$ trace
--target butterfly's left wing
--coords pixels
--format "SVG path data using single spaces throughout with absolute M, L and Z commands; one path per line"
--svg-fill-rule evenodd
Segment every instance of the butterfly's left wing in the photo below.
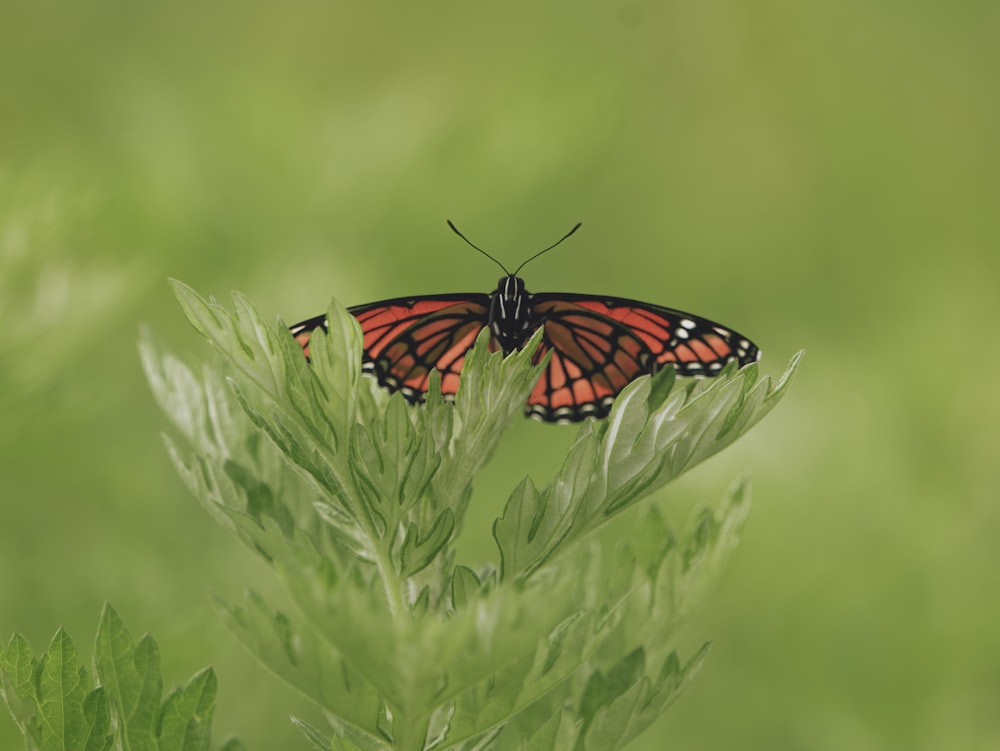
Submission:
M 712 321 L 677 310 L 626 299 L 565 293 L 540 293 L 531 296 L 532 312 L 539 325 L 544 327 L 542 351 L 553 351 L 550 366 L 537 383 L 525 408 L 529 415 L 548 421 L 574 421 L 607 415 L 614 398 L 626 385 L 639 376 L 652 373 L 671 363 L 682 376 L 709 376 L 719 372 L 726 363 L 735 360 L 742 366 L 758 359 L 759 349 L 745 337 Z
M 433 295 L 386 300 L 348 308 L 349 312 L 359 320 L 363 334 L 363 366 L 366 372 L 373 373 L 381 385 L 391 391 L 399 390 L 411 402 L 421 401 L 427 389 L 430 370 L 436 368 L 442 377 L 442 394 L 451 395 L 457 393 L 459 376 L 467 353 L 479 333 L 488 323 L 489 295 L 474 293 L 458 295 Z M 326 330 L 326 316 L 320 316 L 292 326 L 290 330 L 308 356 L 310 335 L 317 327 Z

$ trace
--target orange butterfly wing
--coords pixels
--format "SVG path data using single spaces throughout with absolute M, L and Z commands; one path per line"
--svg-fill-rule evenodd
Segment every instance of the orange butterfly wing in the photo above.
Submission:
M 436 368 L 441 376 L 443 395 L 456 394 L 465 356 L 479 333 L 487 324 L 490 296 L 481 294 L 465 295 L 439 295 L 394 299 L 348 308 L 349 312 L 359 320 L 363 335 L 363 366 L 366 372 L 373 373 L 381 385 L 391 391 L 401 391 L 410 402 L 419 402 L 427 390 L 430 370 Z M 308 357 L 308 346 L 312 331 L 319 327 L 326 328 L 326 316 L 319 316 L 291 327 L 291 331 Z
M 729 361 L 735 360 L 744 365 L 757 359 L 760 351 L 746 338 L 711 321 L 676 310 L 620 298 L 540 292 L 532 297 L 532 308 L 544 327 L 543 349 L 553 353 L 548 369 L 537 383 L 525 407 L 528 414 L 548 421 L 576 421 L 589 416 L 600 417 L 607 415 L 614 398 L 625 386 L 640 375 L 651 374 L 669 364 L 674 365 L 680 375 L 703 376 L 715 374 Z

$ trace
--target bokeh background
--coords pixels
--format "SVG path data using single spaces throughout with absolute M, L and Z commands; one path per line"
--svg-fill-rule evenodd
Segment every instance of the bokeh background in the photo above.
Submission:
M 291 322 L 320 313 L 333 295 L 348 305 L 402 294 L 491 289 L 500 272 L 446 230 L 446 217 L 512 267 L 583 219 L 575 238 L 525 269 L 529 289 L 598 292 L 654 301 L 713 317 L 751 335 L 764 349 L 763 371 L 776 376 L 800 347 L 808 353 L 787 400 L 752 434 L 660 495 L 681 521 L 691 507 L 716 499 L 740 472 L 752 472 L 756 498 L 744 539 L 720 584 L 685 631 L 689 651 L 707 637 L 716 642 L 701 676 L 637 749 L 1000 749 L 1000 533 L 996 325 L 1000 319 L 999 4 L 988 2 L 762 0 L 454 3 L 268 2 L 1 2 L 0 15 L 0 633 L 22 631 L 39 651 L 60 624 L 88 652 L 102 601 L 109 598 L 136 634 L 149 629 L 159 641 L 168 683 L 212 663 L 221 679 L 216 734 L 235 732 L 253 749 L 306 748 L 286 715 L 316 719 L 316 711 L 254 664 L 218 622 L 206 592 L 237 598 L 242 588 L 277 589 L 269 572 L 210 521 L 174 476 L 158 434 L 167 427 L 144 383 L 134 346 L 141 321 L 192 359 L 208 353 L 170 298 L 167 276 L 221 297 L 239 288 L 267 314 Z M 544 482 L 575 431 L 526 421 L 514 427 L 481 482 L 463 548 L 471 561 L 491 558 L 488 529 L 509 491 L 526 472 Z M 0 749 L 20 746 L 12 723 L 0 716 Z

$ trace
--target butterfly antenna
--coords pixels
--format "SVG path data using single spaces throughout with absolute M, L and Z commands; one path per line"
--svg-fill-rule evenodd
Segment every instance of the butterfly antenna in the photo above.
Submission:
M 471 247 L 481 253 L 494 262 L 503 270 L 505 274 L 510 275 L 510 273 L 500 261 L 484 250 L 473 243 L 462 233 L 458 229 L 451 220 L 446 220 L 449 227 Z
M 526 260 L 515 270 L 514 275 L 516 276 L 524 265 L 545 253 L 553 249 L 571 236 L 582 226 L 582 222 L 578 222 L 573 228 L 557 241 L 551 245 L 538 252 Z

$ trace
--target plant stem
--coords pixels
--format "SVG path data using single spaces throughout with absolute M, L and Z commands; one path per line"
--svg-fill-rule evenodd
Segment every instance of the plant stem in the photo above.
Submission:
M 402 583 L 398 580 L 393 567 L 388 549 L 373 538 L 373 547 L 375 551 L 375 561 L 384 590 L 388 607 L 394 622 L 398 622 L 404 615 L 407 609 L 407 604 L 403 595 Z
M 429 717 L 420 717 L 412 718 L 401 716 L 397 727 L 394 722 L 394 744 L 397 751 L 423 751 L 429 724 Z

